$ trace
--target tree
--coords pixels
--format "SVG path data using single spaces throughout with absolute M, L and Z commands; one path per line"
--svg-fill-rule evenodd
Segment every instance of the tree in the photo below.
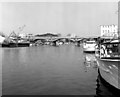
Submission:
M 68 35 L 67 33 L 67 36 L 71 36 L 70 32 Z

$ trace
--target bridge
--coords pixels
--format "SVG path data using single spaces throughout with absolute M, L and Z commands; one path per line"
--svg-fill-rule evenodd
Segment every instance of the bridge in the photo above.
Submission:
M 79 37 L 74 38 L 68 37 L 34 37 L 33 40 L 34 42 L 41 41 L 39 40 L 48 42 L 61 41 L 69 41 L 74 42 L 81 41 L 83 39 Z
M 82 38 L 78 37 L 74 38 L 68 37 L 33 37 L 32 40 L 32 42 L 39 45 L 40 44 L 45 44 L 56 45 L 56 44 L 61 42 L 62 43 L 73 43 L 80 44 L 80 43 L 82 40 Z

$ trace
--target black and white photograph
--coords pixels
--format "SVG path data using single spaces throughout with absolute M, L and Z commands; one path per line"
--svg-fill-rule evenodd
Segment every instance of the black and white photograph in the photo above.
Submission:
M 6 97 L 13 96 L 25 97 L 29 96 L 33 97 L 34 96 L 61 96 L 96 97 L 120 97 L 120 70 L 119 72 L 120 64 L 120 0 L 9 0 L 0 0 L 0 97 L 8 96 Z

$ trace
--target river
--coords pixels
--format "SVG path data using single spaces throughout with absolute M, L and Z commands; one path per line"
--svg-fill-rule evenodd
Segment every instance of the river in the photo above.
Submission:
M 15 48 L 0 48 L 0 52 L 2 55 L 1 62 L 2 60 L 2 95 L 97 95 L 98 91 L 99 89 L 97 81 L 98 75 L 98 70 L 95 62 L 94 61 L 95 57 L 94 54 L 87 54 L 83 53 L 82 47 L 77 47 L 73 45 L 63 45 L 58 47 L 50 46 L 46 46 Z M 89 61 L 92 59 L 92 62 Z

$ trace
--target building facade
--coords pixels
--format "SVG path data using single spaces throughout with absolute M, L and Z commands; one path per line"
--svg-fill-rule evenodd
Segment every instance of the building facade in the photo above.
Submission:
M 101 25 L 100 29 L 101 37 L 113 37 L 117 38 L 118 36 L 118 26 L 116 25 Z

